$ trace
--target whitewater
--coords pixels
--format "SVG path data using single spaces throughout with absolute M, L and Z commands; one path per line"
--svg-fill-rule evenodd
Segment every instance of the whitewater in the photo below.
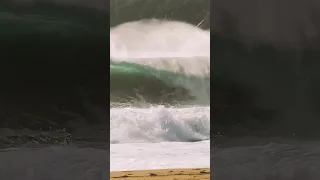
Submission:
M 110 109 L 110 134 L 111 138 L 110 155 L 110 170 L 115 171 L 132 170 L 178 168 L 191 168 L 195 167 L 206 168 L 210 167 L 210 111 L 209 100 L 210 96 L 209 92 L 210 64 L 210 35 L 209 30 L 204 30 L 190 24 L 184 22 L 153 19 L 146 19 L 137 21 L 124 23 L 110 29 L 110 58 L 112 63 L 128 62 L 145 66 L 155 69 L 155 72 L 165 71 L 166 73 L 170 72 L 170 81 L 160 73 L 153 73 L 153 77 L 170 85 L 175 86 L 182 87 L 188 90 L 196 98 L 184 105 L 174 104 L 170 106 L 165 106 L 161 104 L 152 104 L 144 102 L 144 95 L 142 92 L 135 101 L 138 102 L 124 107 L 114 107 Z M 197 104 L 202 101 L 201 105 Z

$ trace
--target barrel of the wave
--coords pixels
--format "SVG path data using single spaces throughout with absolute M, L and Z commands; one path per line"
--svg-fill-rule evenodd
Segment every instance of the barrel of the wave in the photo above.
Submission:
M 110 54 L 112 60 L 110 64 L 111 72 L 111 76 L 118 76 L 126 74 L 128 76 L 142 76 L 147 79 L 151 78 L 154 80 L 161 81 L 164 85 L 183 89 L 189 93 L 192 100 L 204 103 L 208 103 L 209 96 L 210 64 L 210 34 L 208 30 L 204 30 L 187 23 L 176 21 L 167 21 L 152 19 L 132 22 L 128 22 L 112 28 L 110 32 L 110 41 L 111 49 Z

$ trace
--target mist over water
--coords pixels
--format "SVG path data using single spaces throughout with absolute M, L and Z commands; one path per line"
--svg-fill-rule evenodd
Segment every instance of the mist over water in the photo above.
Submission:
M 125 23 L 112 28 L 110 31 L 110 57 L 115 61 L 119 61 L 123 60 L 127 61 L 151 58 L 166 58 L 201 57 L 210 57 L 210 30 L 203 30 L 196 26 L 184 22 L 163 20 L 159 19 L 146 19 L 137 21 Z

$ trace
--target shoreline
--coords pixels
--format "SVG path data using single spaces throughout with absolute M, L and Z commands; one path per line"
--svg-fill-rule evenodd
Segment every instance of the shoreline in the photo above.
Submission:
M 159 179 L 166 180 L 173 179 L 178 180 L 197 179 L 201 180 L 204 179 L 210 179 L 210 169 L 208 168 L 182 168 L 180 169 L 168 169 L 148 170 L 144 170 L 124 171 L 118 171 L 110 172 L 110 180 L 114 179 L 139 180 L 148 180 L 150 179 L 155 180 Z

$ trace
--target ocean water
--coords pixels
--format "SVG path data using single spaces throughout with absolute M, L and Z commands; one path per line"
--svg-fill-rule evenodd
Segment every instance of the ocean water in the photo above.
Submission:
M 104 38 L 108 39 L 107 29 L 108 21 L 107 12 L 97 8 L 103 6 L 106 1 L 78 1 L 68 0 L 64 1 L 30 0 L 5 0 L 0 2 L 0 37 L 2 45 L 1 56 L 1 68 L 3 87 L 0 91 L 1 100 L 0 105 L 1 111 L 8 113 L 10 118 L 0 118 L 0 179 L 17 180 L 21 179 L 32 180 L 61 180 L 65 179 L 92 180 L 108 179 L 109 170 L 109 149 L 101 146 L 98 148 L 88 144 L 84 147 L 76 146 L 76 142 L 71 146 L 48 142 L 45 138 L 40 141 L 33 141 L 33 139 L 23 139 L 27 136 L 34 137 L 40 130 L 47 130 L 48 120 L 54 124 L 72 119 L 72 117 L 60 116 L 56 113 L 47 113 L 55 106 L 57 101 L 64 102 L 71 102 L 73 93 L 65 96 L 69 89 L 74 89 L 73 83 L 87 75 L 83 69 L 90 69 L 91 63 L 85 63 L 86 68 L 80 68 L 82 59 L 86 62 L 95 54 L 99 54 L 100 58 L 104 60 L 105 45 L 99 45 L 99 40 L 106 44 Z M 104 49 L 99 53 L 92 53 L 92 48 L 83 46 L 90 41 L 95 45 L 95 49 Z M 37 117 L 45 117 L 43 123 L 35 124 Z M 33 118 L 19 116 L 28 113 L 35 114 Z M 61 79 L 69 79 L 78 76 L 67 83 L 61 83 Z M 76 74 L 79 69 L 82 75 Z M 13 145 L 17 148 L 7 148 Z M 58 78 L 61 74 L 65 78 Z M 49 99 L 56 99 L 56 103 Z M 94 71 L 99 72 L 98 67 Z M 52 129 L 57 128 L 53 124 Z M 95 61 L 99 62 L 98 56 Z M 85 58 L 86 54 L 90 58 Z M 72 68 L 67 67 L 72 64 Z M 95 73 L 87 73 L 92 75 Z M 14 118 L 18 116 L 22 118 Z
M 193 143 L 187 142 L 161 142 L 152 144 L 150 143 L 137 143 L 117 144 L 113 144 L 110 152 L 111 162 L 110 167 L 110 171 L 137 170 L 144 170 L 178 168 L 210 168 L 210 149 L 207 147 L 210 145 L 210 141 L 206 141 L 194 142 Z
M 113 27 L 110 32 L 111 55 L 111 97 L 110 122 L 110 165 L 111 171 L 176 168 L 210 168 L 210 108 L 209 104 L 210 94 L 210 35 L 209 31 L 184 22 L 153 19 L 144 19 L 137 21 L 129 22 Z
M 210 140 L 209 139 L 210 109 L 208 105 L 207 80 L 203 75 L 194 72 L 185 77 L 185 73 L 175 73 L 185 69 L 191 70 L 203 67 L 203 71 L 209 67 L 205 63 L 207 58 L 202 56 L 199 52 L 185 52 L 174 58 L 162 57 L 172 46 L 167 45 L 159 57 L 129 58 L 116 62 L 120 67 L 126 64 L 119 63 L 133 63 L 139 61 L 143 72 L 154 74 L 145 78 L 135 77 L 129 81 L 120 81 L 128 77 L 113 76 L 116 90 L 125 88 L 130 90 L 120 94 L 115 93 L 112 105 L 110 122 L 111 126 L 111 151 L 106 144 L 86 144 L 82 147 L 76 146 L 48 146 L 38 145 L 33 148 L 9 148 L 0 150 L 0 178 L 14 180 L 40 180 L 44 179 L 61 180 L 68 180 L 72 179 L 83 180 L 108 179 L 110 161 L 112 171 L 125 170 L 194 167 L 209 167 Z M 318 169 L 320 167 L 319 142 L 292 142 L 286 140 L 282 142 L 263 145 L 248 146 L 211 149 L 211 163 L 213 179 L 238 180 L 271 180 L 299 180 L 303 179 L 318 180 L 320 176 Z M 105 34 L 107 25 L 101 24 L 90 26 L 95 18 L 89 19 L 90 23 L 75 21 L 76 17 L 72 18 L 73 11 L 68 10 L 61 16 L 43 16 L 38 13 L 32 14 L 25 12 L 21 14 L 7 10 L 5 5 L 1 5 L 0 23 L 7 26 L 0 30 L 2 35 L 31 34 L 42 32 L 61 36 L 73 34 Z M 165 1 L 149 0 L 147 6 L 144 0 L 126 1 L 115 0 L 111 2 L 128 3 L 121 11 L 118 4 L 112 10 L 120 16 L 110 23 L 117 24 L 141 19 L 142 14 L 163 18 L 191 22 L 202 27 L 208 27 L 210 0 L 200 0 L 196 2 L 192 0 L 185 0 L 181 1 L 171 0 Z M 47 1 L 93 7 L 97 9 L 104 9 L 106 1 L 101 0 L 89 1 Z M 150 83 L 145 88 L 162 89 L 179 92 L 171 96 L 165 91 L 164 95 L 170 98 L 161 97 L 153 91 L 145 91 L 132 86 L 138 82 L 143 86 L 146 82 Z M 25 0 L 13 0 L 23 5 L 27 2 L 46 2 L 46 0 L 33 1 Z M 136 89 L 129 99 L 122 96 L 126 93 L 133 92 L 132 87 Z M 35 8 L 41 10 L 40 14 L 49 13 L 45 8 Z M 178 96 L 181 92 L 194 97 Z M 149 7 L 137 12 L 136 8 Z M 167 66 L 168 62 L 175 62 L 175 65 Z M 191 62 L 187 67 L 183 60 Z M 137 70 L 137 64 L 130 69 Z M 29 27 L 30 31 L 24 29 L 25 25 Z M 255 143 L 263 140 L 256 138 Z M 209 34 L 201 31 L 197 31 L 201 34 Z M 157 40 L 164 36 L 155 36 Z M 138 41 L 145 42 L 142 37 Z M 192 56 L 195 53 L 201 57 Z M 147 92 L 153 92 L 146 97 Z M 161 7 L 156 6 L 164 2 Z M 168 102 L 172 98 L 177 100 Z M 179 18 L 173 18 L 178 14 Z M 256 16 L 245 16 L 251 18 Z M 238 145 L 242 141 L 237 141 Z M 134 8 L 130 5 L 135 4 Z M 88 16 L 84 15 L 81 19 Z
M 111 74 L 111 112 L 110 122 L 112 159 L 110 163 L 110 152 L 108 145 L 91 142 L 85 142 L 80 145 L 75 142 L 71 145 L 62 146 L 35 144 L 29 147 L 8 148 L 0 150 L 0 177 L 12 180 L 21 179 L 30 180 L 47 179 L 58 180 L 71 179 L 84 180 L 107 179 L 110 170 L 108 165 L 113 163 L 112 170 L 119 170 L 132 169 L 134 164 L 124 166 L 129 160 L 134 158 L 130 153 L 138 153 L 142 156 L 136 156 L 137 168 L 141 169 L 149 164 L 141 163 L 144 158 L 142 154 L 149 152 L 150 162 L 150 168 L 182 167 L 188 162 L 188 167 L 209 167 L 209 142 L 210 122 L 208 100 L 209 102 L 209 69 L 210 65 L 208 52 L 209 48 L 209 32 L 187 23 L 175 21 L 160 21 L 150 20 L 135 23 L 138 28 L 156 30 L 144 41 L 143 36 L 135 36 L 136 45 L 148 44 L 149 50 L 161 48 L 161 56 L 153 54 L 145 56 L 136 56 L 129 54 L 123 60 L 123 51 L 121 51 L 122 59 L 118 58 L 120 53 L 111 55 L 116 74 Z M 41 35 L 39 40 L 48 41 L 40 38 L 46 37 L 54 42 L 68 38 L 88 37 L 94 39 L 89 43 L 106 38 L 106 29 L 108 21 L 104 19 L 104 11 L 105 1 L 99 0 L 95 1 L 15 0 L 12 7 L 12 1 L 8 0 L 0 8 L 0 23 L 7 27 L 0 30 L 0 34 L 9 42 L 20 37 L 27 42 Z M 131 45 L 127 52 L 139 55 L 153 51 L 143 51 Z M 79 57 L 71 53 L 69 57 L 86 62 L 90 58 Z M 59 5 L 72 5 L 82 7 L 87 7 L 87 10 L 70 7 L 63 7 Z M 122 43 L 118 39 L 127 33 L 116 33 L 116 41 Z M 127 64 L 120 63 L 129 63 L 130 72 L 123 72 Z M 151 159 L 152 148 L 158 156 Z M 49 53 L 47 57 L 52 61 L 57 60 Z M 143 77 L 140 72 L 134 73 L 139 67 L 145 75 Z M 171 35 L 170 27 L 182 27 L 182 29 L 175 28 Z M 177 34 L 181 39 L 172 40 Z M 23 50 L 28 47 L 19 44 Z M 196 21 L 202 27 L 201 16 L 200 21 Z M 35 55 L 39 61 L 45 60 Z M 188 42 L 185 38 L 194 37 Z M 158 41 L 171 39 L 172 46 L 169 41 Z M 59 51 L 62 57 L 66 57 L 63 53 Z M 181 50 L 173 47 L 184 47 Z M 56 58 L 64 60 L 60 55 Z M 74 48 L 78 51 L 87 49 L 80 49 Z M 193 43 L 200 38 L 197 44 Z M 195 36 L 189 36 L 191 32 Z M 163 35 L 164 39 L 157 35 Z M 192 162 L 195 158 L 198 162 Z M 197 50 L 192 52 L 193 47 Z M 130 38 L 127 42 L 132 42 Z
M 210 111 L 209 107 L 173 108 L 151 108 L 145 109 L 131 108 L 111 109 L 111 127 L 110 165 L 111 171 L 133 170 L 152 169 L 181 168 L 210 167 Z

